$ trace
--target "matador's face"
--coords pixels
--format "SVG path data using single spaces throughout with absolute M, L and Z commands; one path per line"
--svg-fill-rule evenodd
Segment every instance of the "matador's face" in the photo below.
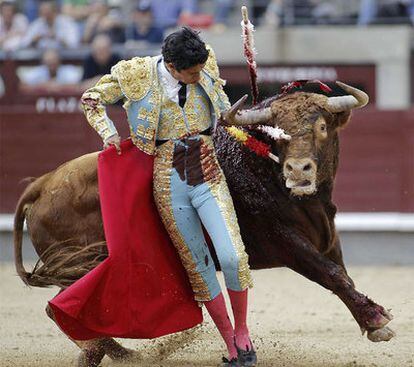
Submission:
M 187 69 L 185 69 L 178 71 L 175 69 L 172 63 L 166 63 L 167 67 L 172 76 L 177 80 L 178 80 L 186 84 L 194 84 L 198 82 L 200 80 L 201 72 L 205 65 L 205 63 L 196 65 Z

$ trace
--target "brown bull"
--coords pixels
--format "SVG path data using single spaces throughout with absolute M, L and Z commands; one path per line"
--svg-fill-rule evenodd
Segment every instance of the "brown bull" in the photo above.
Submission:
M 349 119 L 351 110 L 368 104 L 368 95 L 339 82 L 347 95 L 340 97 L 328 97 L 314 93 L 298 92 L 272 98 L 249 110 L 238 111 L 239 104 L 225 115 L 225 121 L 247 126 L 253 122 L 282 127 L 292 138 L 288 141 L 271 139 L 260 130 L 249 131 L 252 135 L 271 144 L 273 152 L 279 156 L 280 165 L 268 159 L 262 158 L 240 146 L 222 126 L 217 129 L 215 140 L 219 159 L 225 174 L 235 205 L 242 234 L 253 270 L 285 265 L 335 293 L 350 310 L 362 330 L 368 332 L 368 338 L 373 341 L 387 341 L 395 335 L 386 325 L 393 318 L 386 310 L 355 290 L 354 283 L 346 273 L 334 220 L 336 208 L 331 199 L 339 153 L 338 131 L 345 126 Z M 17 272 L 26 284 L 37 286 L 56 285 L 63 288 L 71 284 L 104 259 L 107 255 L 101 217 L 97 183 L 97 153 L 92 153 L 66 163 L 55 170 L 37 179 L 26 188 L 17 206 L 15 221 L 15 256 Z M 114 359 L 126 357 L 130 353 L 110 338 L 91 341 L 85 344 L 77 343 L 84 349 L 81 355 L 82 364 L 93 366 L 99 364 L 105 353 Z M 26 219 L 30 236 L 41 261 L 30 274 L 24 270 L 21 251 L 23 220 Z

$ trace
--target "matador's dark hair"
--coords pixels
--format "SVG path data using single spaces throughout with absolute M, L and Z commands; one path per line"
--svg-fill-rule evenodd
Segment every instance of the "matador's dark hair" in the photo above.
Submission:
M 162 54 L 165 62 L 173 64 L 174 68 L 178 71 L 184 70 L 206 62 L 209 54 L 205 44 L 199 36 L 199 33 L 188 27 L 182 27 L 181 29 L 168 35 L 165 39 L 162 48 Z

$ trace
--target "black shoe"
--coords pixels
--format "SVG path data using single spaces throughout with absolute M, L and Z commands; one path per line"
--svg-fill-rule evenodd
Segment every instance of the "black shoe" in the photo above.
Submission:
M 233 358 L 230 360 L 226 359 L 228 358 L 223 357 L 222 360 L 223 364 L 222 362 L 221 367 L 241 367 L 242 365 L 238 362 L 237 358 Z
M 257 362 L 257 356 L 252 344 L 250 340 L 251 349 L 246 351 L 241 349 L 235 344 L 235 346 L 237 350 L 238 356 L 238 362 L 241 367 L 252 367 L 256 366 Z

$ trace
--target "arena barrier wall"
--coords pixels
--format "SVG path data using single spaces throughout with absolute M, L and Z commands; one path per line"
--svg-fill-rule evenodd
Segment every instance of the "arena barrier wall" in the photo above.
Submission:
M 391 212 L 410 213 L 414 212 L 414 111 L 379 111 L 369 108 L 355 112 L 350 124 L 341 132 L 341 149 L 339 166 L 334 193 L 334 201 L 341 212 Z M 16 203 L 26 184 L 22 180 L 27 177 L 37 177 L 55 168 L 64 162 L 86 153 L 101 149 L 102 143 L 93 129 L 89 126 L 81 112 L 68 112 L 61 106 L 62 113 L 56 106 L 60 102 L 56 100 L 51 113 L 45 108 L 42 113 L 32 107 L 12 106 L 2 108 L 0 114 L 0 213 L 13 213 Z M 112 107 L 108 113 L 116 123 L 123 137 L 129 135 L 123 110 L 119 107 Z

